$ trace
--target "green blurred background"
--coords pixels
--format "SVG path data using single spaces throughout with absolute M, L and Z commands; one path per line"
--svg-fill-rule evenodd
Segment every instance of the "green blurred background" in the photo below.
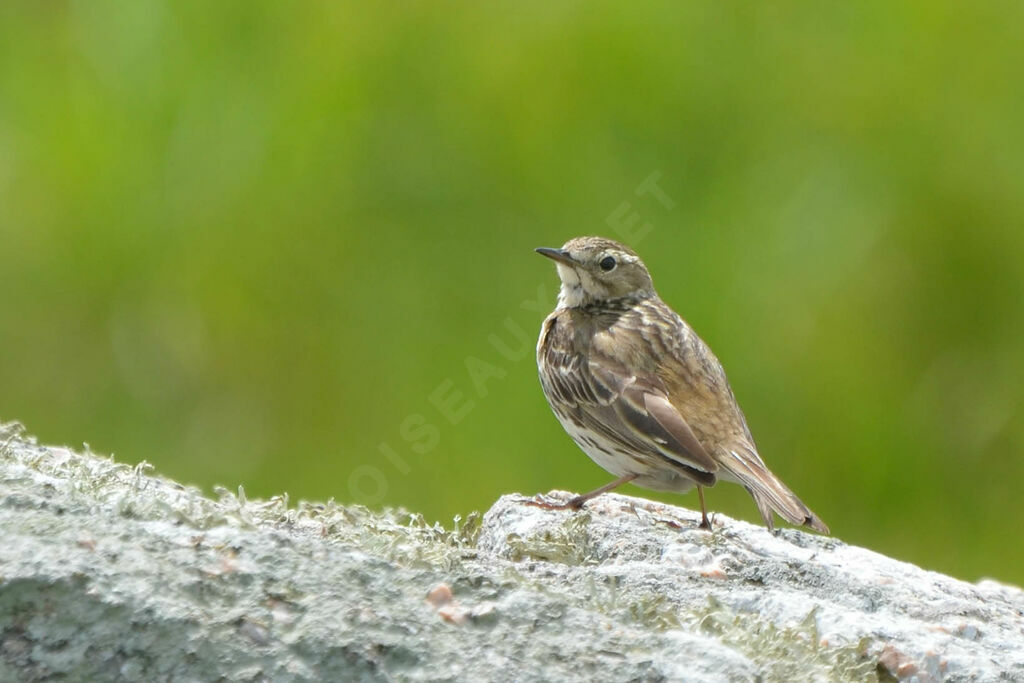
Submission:
M 985 575 L 1024 584 L 1022 422 L 1024 374 L 1024 101 L 1021 3 L 918 4 L 579 3 L 96 2 L 0 3 L 0 420 L 19 419 L 44 442 L 89 446 L 131 463 L 146 459 L 170 476 L 205 487 L 244 484 L 247 494 L 403 506 L 440 520 L 487 507 L 503 492 L 595 488 L 609 477 L 573 446 L 544 403 L 531 358 L 536 332 L 556 293 L 555 269 L 531 250 L 582 234 L 627 235 L 648 263 L 662 296 L 690 322 L 723 360 L 767 463 L 847 541 L 971 580 Z M 736 485 L 711 490 L 709 507 L 756 522 L 754 502 Z M 635 191 L 651 174 L 669 200 Z M 696 506 L 694 495 L 662 498 Z

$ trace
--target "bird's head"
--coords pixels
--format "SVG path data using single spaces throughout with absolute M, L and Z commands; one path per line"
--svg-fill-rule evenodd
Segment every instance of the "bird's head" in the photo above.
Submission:
M 559 298 L 559 306 L 572 308 L 602 301 L 629 297 L 648 298 L 654 295 L 653 283 L 646 267 L 637 254 L 630 248 L 613 240 L 590 236 L 575 238 L 567 242 L 560 248 L 537 248 L 537 252 L 556 261 L 558 273 L 562 283 Z

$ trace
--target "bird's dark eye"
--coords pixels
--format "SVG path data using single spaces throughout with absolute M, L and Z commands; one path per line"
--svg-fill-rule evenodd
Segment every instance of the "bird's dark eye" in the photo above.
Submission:
M 611 256 L 607 256 L 598 263 L 602 270 L 607 272 L 613 270 L 616 266 L 616 260 Z

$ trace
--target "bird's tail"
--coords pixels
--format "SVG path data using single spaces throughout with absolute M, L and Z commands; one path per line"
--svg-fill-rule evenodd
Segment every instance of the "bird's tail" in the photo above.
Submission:
M 752 448 L 740 448 L 729 452 L 725 458 L 720 458 L 721 463 L 751 494 L 768 529 L 774 531 L 773 511 L 792 524 L 807 526 L 819 532 L 826 534 L 830 533 L 827 525 L 816 515 L 780 480 L 767 468 Z

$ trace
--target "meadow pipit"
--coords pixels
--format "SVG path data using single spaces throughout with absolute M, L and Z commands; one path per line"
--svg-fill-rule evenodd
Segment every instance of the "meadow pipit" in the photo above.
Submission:
M 743 485 L 754 499 L 766 526 L 773 531 L 773 511 L 791 523 L 827 533 L 829 528 L 764 465 L 719 361 L 685 321 L 660 299 L 644 264 L 633 250 L 615 241 L 594 236 L 571 239 L 561 249 L 541 248 L 536 250 L 555 261 L 561 282 L 557 306 L 543 323 L 537 349 L 539 375 L 546 398 L 565 430 L 590 458 L 618 478 L 607 485 L 562 504 L 541 502 L 544 507 L 581 507 L 586 500 L 628 482 L 653 490 L 683 492 L 697 486 L 702 512 L 701 528 L 710 528 L 701 489 L 714 485 L 719 478 Z

